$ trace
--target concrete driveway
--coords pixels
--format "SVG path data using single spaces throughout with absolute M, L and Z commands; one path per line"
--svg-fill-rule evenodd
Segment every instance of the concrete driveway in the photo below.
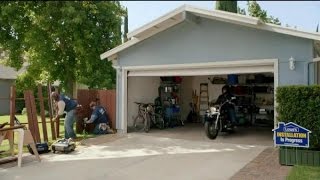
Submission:
M 131 133 L 127 135 L 107 135 L 86 141 L 86 146 L 77 148 L 75 152 L 71 154 L 62 154 L 56 155 L 51 153 L 46 155 L 42 155 L 42 162 L 39 163 L 35 161 L 23 163 L 23 168 L 16 167 L 4 169 L 0 169 L 0 174 L 1 180 L 15 180 L 19 179 L 24 180 L 61 180 L 65 179 L 84 180 L 93 180 L 110 179 L 125 180 L 134 179 L 147 180 L 151 179 L 156 180 L 192 180 L 196 179 L 207 180 L 221 180 L 228 179 L 264 150 L 267 146 L 255 145 L 242 145 L 222 143 L 218 143 L 211 141 L 200 141 L 180 139 L 152 136 L 141 133 Z

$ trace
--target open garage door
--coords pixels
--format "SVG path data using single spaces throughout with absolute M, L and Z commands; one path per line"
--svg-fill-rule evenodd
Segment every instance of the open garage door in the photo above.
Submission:
M 121 115 L 119 126 L 127 133 L 127 125 L 128 119 L 133 118 L 128 116 L 128 91 L 132 92 L 131 85 L 129 88 L 127 83 L 129 77 L 155 77 L 153 78 L 164 76 L 193 76 L 216 75 L 239 74 L 272 73 L 274 76 L 274 89 L 278 86 L 278 59 L 262 59 L 260 60 L 229 61 L 218 62 L 202 63 L 177 64 L 165 65 L 158 65 L 136 66 L 126 66 L 122 67 L 122 74 L 121 72 L 122 83 L 121 94 L 123 98 L 121 98 L 121 108 L 118 110 Z M 276 110 L 273 116 L 276 117 Z M 276 126 L 276 118 L 274 123 Z M 277 102 L 274 102 L 275 107 Z M 134 83 L 135 86 L 139 84 Z M 145 84 L 144 80 L 142 84 Z
M 244 63 L 240 61 L 224 62 L 209 63 L 193 64 L 188 64 L 164 66 L 161 65 L 157 66 L 144 66 L 128 68 L 128 76 L 191 76 L 212 75 L 217 75 L 236 74 L 259 73 L 274 73 L 275 69 L 274 65 L 274 61 L 270 61 L 268 60 L 264 61 L 259 59 L 259 62 L 252 60 L 252 62 L 249 61 Z
M 219 67 L 203 68 L 183 69 L 175 69 L 155 70 L 143 70 L 129 71 L 128 76 L 192 76 L 211 75 L 215 75 L 236 74 L 257 73 L 264 73 L 273 72 L 275 68 L 271 65 L 264 65 L 262 66 L 241 67 Z

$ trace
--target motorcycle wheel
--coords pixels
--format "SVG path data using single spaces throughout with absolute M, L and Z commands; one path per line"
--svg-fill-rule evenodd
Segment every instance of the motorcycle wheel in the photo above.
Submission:
M 150 128 L 150 123 L 151 119 L 149 114 L 147 114 L 146 117 L 144 124 L 144 130 L 147 134 L 149 132 Z
M 216 139 L 216 136 L 217 138 L 219 132 L 219 128 L 215 129 L 217 128 L 215 128 L 215 123 L 213 122 L 206 121 L 204 127 L 205 125 L 205 130 L 206 136 L 210 139 Z M 219 123 L 218 126 L 219 127 Z

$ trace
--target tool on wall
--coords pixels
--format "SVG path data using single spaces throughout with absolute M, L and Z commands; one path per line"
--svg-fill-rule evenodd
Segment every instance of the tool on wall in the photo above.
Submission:
M 199 114 L 201 117 L 205 117 L 204 116 L 209 107 L 209 98 L 208 87 L 208 83 L 200 83 L 200 97 L 199 110 Z

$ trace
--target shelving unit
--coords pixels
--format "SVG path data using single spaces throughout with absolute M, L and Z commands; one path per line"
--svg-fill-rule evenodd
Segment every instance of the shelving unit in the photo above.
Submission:
M 273 83 L 254 83 L 250 84 L 238 84 L 234 86 L 240 86 L 244 88 L 248 88 L 246 93 L 236 94 L 238 93 L 234 92 L 235 96 L 240 100 L 236 106 L 236 111 L 238 119 L 239 119 L 239 117 L 243 118 L 243 117 L 248 121 L 250 121 L 252 125 L 263 125 L 273 124 L 274 101 L 273 98 L 274 98 L 273 87 Z M 259 88 L 265 88 L 267 92 L 264 92 L 260 89 L 261 90 L 257 92 L 254 90 Z M 260 109 L 264 109 L 267 113 L 260 113 Z M 243 99 L 247 99 L 245 104 Z
M 172 121 L 176 121 L 177 124 L 181 123 L 181 111 L 180 107 L 181 95 L 181 84 L 169 81 L 162 81 L 159 88 L 159 94 L 161 102 L 164 112 L 164 118 L 171 127 L 172 125 Z
M 274 111 L 274 89 L 273 91 L 274 86 L 273 83 L 263 83 L 259 84 L 255 84 L 254 86 L 259 87 L 267 87 L 269 91 L 265 92 L 254 92 L 255 94 L 255 105 L 257 110 L 254 112 L 253 117 L 254 115 L 253 121 L 253 125 L 264 126 L 272 126 L 274 122 L 274 115 L 273 117 Z M 259 101 L 260 97 L 262 100 Z M 262 110 L 261 112 L 259 111 Z

